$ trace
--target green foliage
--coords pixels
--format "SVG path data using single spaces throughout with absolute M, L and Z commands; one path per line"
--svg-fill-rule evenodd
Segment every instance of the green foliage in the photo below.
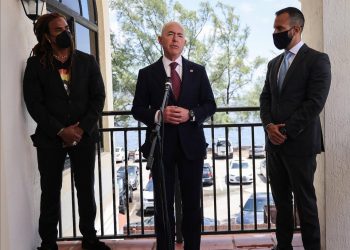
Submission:
M 116 110 L 130 109 L 135 89 L 138 70 L 158 60 L 163 53 L 162 49 L 157 40 L 163 24 L 174 19 L 184 26 L 187 41 L 183 56 L 188 59 L 206 66 L 218 106 L 232 106 L 242 103 L 243 99 L 257 100 L 260 93 L 248 90 L 247 95 L 241 93 L 246 86 L 262 86 L 262 81 L 255 74 L 259 68 L 266 60 L 259 57 L 252 62 L 248 62 L 248 50 L 246 43 L 249 33 L 249 27 L 241 27 L 239 18 L 236 14 L 234 7 L 219 2 L 214 6 L 208 2 L 202 2 L 197 10 L 188 10 L 178 2 L 159 0 L 110 0 L 110 7 L 114 12 L 117 18 L 118 32 L 111 35 L 114 99 L 114 106 Z M 230 122 L 233 118 L 226 114 L 216 115 L 216 119 L 225 122 Z

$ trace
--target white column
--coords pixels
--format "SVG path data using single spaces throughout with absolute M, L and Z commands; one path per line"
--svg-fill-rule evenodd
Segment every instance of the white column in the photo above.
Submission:
M 305 25 L 302 37 L 303 41 L 307 43 L 308 46 L 319 51 L 324 51 L 324 42 L 323 27 L 322 23 L 323 19 L 323 5 L 322 0 L 310 0 L 306 1 L 302 1 L 302 11 L 305 17 Z M 326 201 L 325 192 L 325 154 L 323 153 L 317 156 L 317 168 L 314 183 L 318 202 L 318 206 L 321 232 L 321 241 L 322 249 L 327 249 L 325 248 L 326 230 L 326 226 L 325 199 Z M 324 116 L 325 110 L 320 115 L 324 134 L 325 132 L 324 125 L 325 114 Z M 329 149 L 328 145 L 326 145 L 326 151 L 330 150 Z
M 39 185 L 39 178 L 36 163 L 35 151 L 29 136 L 33 131 L 34 125 L 25 108 L 23 100 L 22 87 L 22 82 L 25 65 L 31 49 L 35 43 L 32 23 L 25 15 L 20 1 L 0 0 L 0 41 L 0 118 L 0 189 L 1 193 L 0 204 L 0 219 L 1 223 L 0 244 L 0 249 L 7 250 L 23 250 L 34 249 L 37 245 L 39 241 L 37 230 L 40 192 Z
M 98 24 L 99 28 L 98 35 L 98 42 L 99 46 L 98 50 L 99 54 L 99 60 L 101 71 L 104 81 L 106 92 L 106 99 L 104 109 L 106 111 L 114 111 L 113 102 L 113 92 L 112 73 L 111 56 L 110 35 L 109 18 L 109 14 L 108 1 L 96 1 L 96 5 L 98 14 Z M 103 117 L 103 128 L 109 128 L 114 127 L 114 116 L 108 117 Z M 110 140 L 109 133 L 104 133 L 103 139 L 104 143 L 104 151 L 110 151 Z
M 324 155 L 324 180 L 317 179 L 318 194 L 323 192 L 325 199 L 324 207 L 325 219 L 324 225 L 325 239 L 323 249 L 332 250 L 349 250 L 350 242 L 349 232 L 350 228 L 350 193 L 349 189 L 350 183 L 350 112 L 350 89 L 349 85 L 350 81 L 350 33 L 349 29 L 350 17 L 350 4 L 349 0 L 302 0 L 302 7 L 306 16 L 306 23 L 312 25 L 311 29 L 306 32 L 308 39 L 313 43 L 309 45 L 323 46 L 323 49 L 330 57 L 332 68 L 332 84 L 329 96 L 324 110 L 324 132 L 326 151 Z M 322 26 L 323 35 L 319 31 Z
M 326 188 L 326 245 L 329 250 L 333 249 L 344 250 L 349 249 L 350 243 L 349 230 L 350 232 L 350 218 L 349 214 L 350 210 L 350 138 L 350 86 L 350 32 L 349 28 L 350 18 L 350 4 L 349 0 L 324 0 L 323 8 L 324 16 L 323 20 L 324 32 L 324 45 L 325 51 L 331 56 L 332 70 L 332 85 L 330 95 L 325 110 L 325 121 L 326 143 L 329 149 L 326 153 L 326 170 L 325 174 Z

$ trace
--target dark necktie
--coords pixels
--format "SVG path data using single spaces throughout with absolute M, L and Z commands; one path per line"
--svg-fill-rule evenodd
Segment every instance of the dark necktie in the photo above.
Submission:
M 278 87 L 279 91 L 281 91 L 283 84 L 283 82 L 289 67 L 289 60 L 293 54 L 294 53 L 288 52 L 290 51 L 285 51 L 284 53 L 284 57 L 280 67 L 278 79 Z
M 170 65 L 171 69 L 171 75 L 172 91 L 174 95 L 176 100 L 178 100 L 180 94 L 181 84 L 181 79 L 179 75 L 176 70 L 178 63 L 174 62 L 173 61 Z

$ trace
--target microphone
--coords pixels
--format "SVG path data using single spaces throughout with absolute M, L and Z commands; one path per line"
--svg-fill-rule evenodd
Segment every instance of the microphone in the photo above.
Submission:
M 150 151 L 149 155 L 147 159 L 147 163 L 146 168 L 148 170 L 152 169 L 153 164 L 154 160 L 154 152 L 157 139 L 160 141 L 159 139 L 160 137 L 160 129 L 163 118 L 163 112 L 167 104 L 170 90 L 172 89 L 171 78 L 169 77 L 167 77 L 165 84 L 165 90 L 162 105 L 160 108 L 160 113 L 159 120 L 155 123 L 156 125 L 154 129 L 152 130 L 153 136 L 150 138 L 152 138 L 152 142 Z M 162 147 L 162 145 L 159 146 Z
M 171 78 L 169 77 L 167 77 L 165 84 L 165 86 L 166 90 L 171 89 L 172 91 L 172 87 Z

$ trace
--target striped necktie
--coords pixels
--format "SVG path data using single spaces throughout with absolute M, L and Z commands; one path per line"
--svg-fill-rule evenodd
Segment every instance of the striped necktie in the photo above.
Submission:
M 175 99 L 178 100 L 180 94 L 181 84 L 181 79 L 179 75 L 176 70 L 176 68 L 178 64 L 177 62 L 173 62 L 170 64 L 171 72 L 171 77 L 172 89 Z

